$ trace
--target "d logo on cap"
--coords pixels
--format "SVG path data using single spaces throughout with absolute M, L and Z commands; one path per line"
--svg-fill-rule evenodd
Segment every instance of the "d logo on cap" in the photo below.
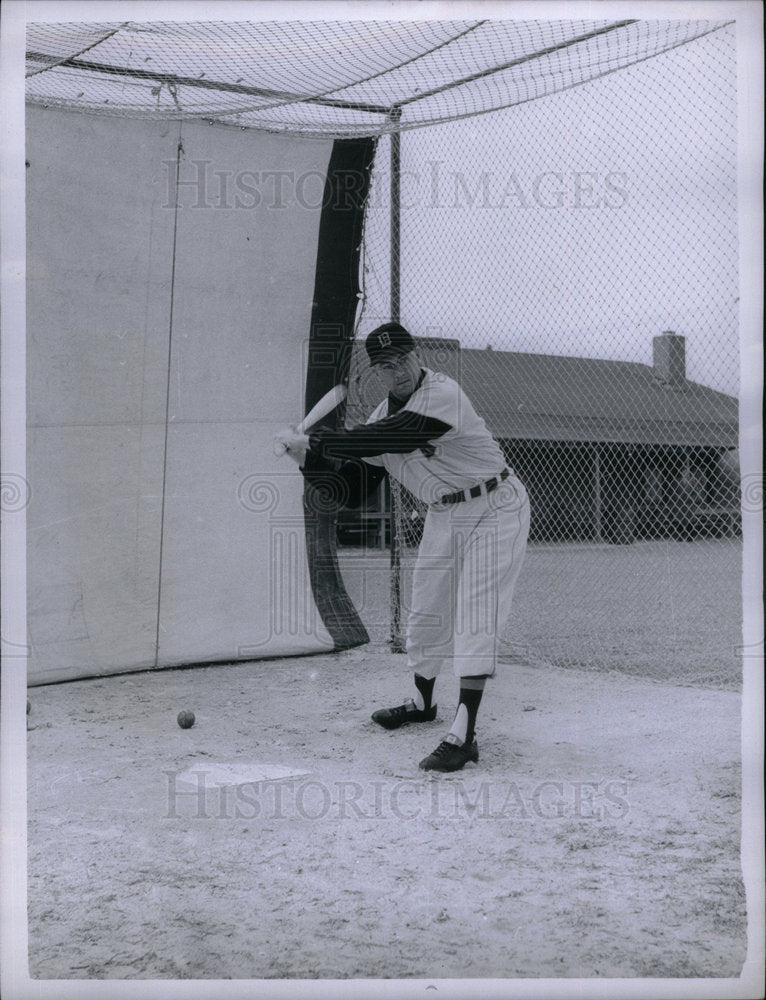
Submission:
M 371 366 L 377 364 L 383 355 L 400 354 L 406 354 L 415 349 L 415 341 L 407 330 L 398 323 L 390 322 L 375 328 L 366 338 L 365 345 Z

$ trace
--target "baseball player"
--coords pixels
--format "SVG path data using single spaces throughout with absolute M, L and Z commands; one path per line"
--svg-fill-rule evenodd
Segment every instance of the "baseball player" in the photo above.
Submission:
M 514 588 L 524 558 L 529 527 L 529 502 L 523 485 L 506 466 L 503 453 L 455 379 L 421 366 L 412 335 L 398 323 L 387 323 L 370 332 L 365 345 L 371 365 L 389 392 L 364 425 L 346 430 L 320 429 L 308 435 L 291 432 L 281 437 L 291 456 L 300 464 L 307 482 L 328 485 L 327 469 L 334 469 L 338 506 L 359 506 L 388 472 L 428 506 L 413 577 L 411 607 L 407 622 L 406 649 L 415 687 L 402 704 L 373 712 L 372 719 L 387 730 L 435 720 L 434 682 L 443 664 L 450 659 L 460 682 L 459 703 L 449 731 L 433 752 L 419 762 L 422 770 L 455 771 L 480 757 L 474 728 L 486 680 L 495 674 L 498 634 L 510 612 Z

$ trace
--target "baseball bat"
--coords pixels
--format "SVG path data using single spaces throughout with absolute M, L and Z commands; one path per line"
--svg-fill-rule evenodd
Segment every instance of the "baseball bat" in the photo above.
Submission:
M 309 412 L 297 426 L 296 429 L 299 434 L 304 434 L 313 426 L 335 409 L 347 396 L 347 386 L 340 384 L 335 386 L 324 395 L 312 408 Z M 275 448 L 276 455 L 284 455 L 286 450 L 284 446 L 277 444 Z

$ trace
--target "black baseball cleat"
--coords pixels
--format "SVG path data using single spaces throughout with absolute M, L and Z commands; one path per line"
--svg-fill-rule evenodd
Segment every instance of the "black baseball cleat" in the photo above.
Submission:
M 404 704 L 392 708 L 376 710 L 371 716 L 372 720 L 388 730 L 393 730 L 410 723 L 429 722 L 435 720 L 437 708 L 436 704 L 425 710 L 418 710 L 415 706 L 414 702 L 410 700 Z
M 467 762 L 478 762 L 479 757 L 478 746 L 475 738 L 471 743 L 459 744 L 448 740 L 442 741 L 434 751 L 420 762 L 419 767 L 424 770 L 433 770 L 443 772 L 451 772 L 461 769 Z

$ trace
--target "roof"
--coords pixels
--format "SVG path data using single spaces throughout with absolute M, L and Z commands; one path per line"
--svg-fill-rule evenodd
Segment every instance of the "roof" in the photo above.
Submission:
M 421 348 L 426 366 L 456 378 L 496 438 L 566 442 L 614 442 L 653 445 L 736 447 L 738 442 L 738 404 L 736 398 L 688 380 L 677 389 L 664 384 L 655 375 L 652 366 L 632 362 L 490 350 L 458 349 L 456 341 L 422 340 Z M 363 352 L 357 351 L 355 365 L 364 364 Z

